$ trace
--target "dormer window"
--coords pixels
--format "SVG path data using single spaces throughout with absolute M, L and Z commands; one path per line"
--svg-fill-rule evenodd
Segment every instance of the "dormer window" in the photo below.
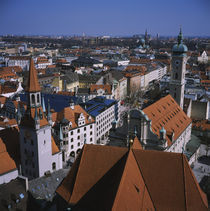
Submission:
M 69 128 L 72 128 L 72 122 L 69 122 Z

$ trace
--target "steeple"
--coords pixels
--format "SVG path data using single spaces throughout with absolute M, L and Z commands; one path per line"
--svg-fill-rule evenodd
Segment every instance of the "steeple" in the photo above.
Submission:
M 178 39 L 178 45 L 180 45 L 182 43 L 183 39 L 182 30 L 180 26 L 180 32 L 179 33 L 177 41 Z
M 29 74 L 28 81 L 26 89 L 27 92 L 40 92 L 41 90 L 40 86 L 38 82 L 37 74 L 36 70 L 34 66 L 34 62 L 31 56 L 30 63 Z
M 34 63 L 32 58 L 31 57 L 30 64 L 29 75 L 28 79 L 28 83 L 26 89 L 25 89 L 28 93 L 28 106 L 31 108 L 36 106 L 39 107 L 41 106 L 41 95 L 40 93 L 41 89 L 39 84 L 38 81 L 36 70 L 34 66 Z

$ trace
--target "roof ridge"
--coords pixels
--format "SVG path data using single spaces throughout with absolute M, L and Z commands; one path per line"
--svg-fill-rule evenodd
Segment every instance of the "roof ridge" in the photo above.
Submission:
M 72 189 L 72 195 L 71 193 L 69 200 L 68 201 L 69 203 L 71 199 L 74 192 L 74 189 L 76 182 L 78 179 L 79 169 L 80 171 L 81 167 L 80 165 L 83 159 L 84 155 L 82 154 L 84 154 L 84 150 L 86 150 L 87 146 L 87 144 L 84 144 L 82 151 L 80 152 L 81 154 L 80 160 L 78 165 L 78 169 L 77 169 L 75 178 Z
M 187 198 L 186 189 L 185 176 L 184 160 L 183 153 L 181 155 L 182 163 L 183 177 L 184 189 L 184 193 L 185 203 L 184 201 L 186 211 L 187 211 Z
M 189 169 L 187 170 L 190 171 L 190 174 L 192 178 L 193 183 L 194 183 L 197 188 L 196 192 L 198 192 L 199 198 L 200 196 L 202 202 L 204 205 L 204 206 L 208 208 L 208 201 L 206 201 L 206 204 L 202 196 L 202 194 L 205 194 L 201 189 L 200 186 L 197 181 L 190 167 L 185 155 L 182 153 L 183 160 L 184 161 L 182 162 L 186 164 L 184 166 Z M 186 162 L 184 162 L 185 159 Z M 204 196 L 207 197 L 206 195 Z
M 118 199 L 119 193 L 120 192 L 119 188 L 123 182 L 125 178 L 125 170 L 127 166 L 128 157 L 130 156 L 130 150 L 126 152 L 127 156 L 125 164 L 121 178 L 119 185 L 118 184 L 118 189 L 116 193 L 115 198 L 113 202 L 113 206 Z
M 155 210 L 158 210 L 156 208 L 153 200 L 150 192 L 148 188 L 143 175 L 140 167 L 139 164 L 136 159 L 135 153 L 133 153 L 133 150 L 135 150 L 143 152 L 144 150 L 133 149 L 131 150 L 133 154 L 138 167 L 143 180 L 146 188 L 150 197 L 150 198 Z

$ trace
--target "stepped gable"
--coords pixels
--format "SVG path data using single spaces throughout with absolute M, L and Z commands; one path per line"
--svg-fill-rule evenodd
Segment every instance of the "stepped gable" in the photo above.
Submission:
M 144 109 L 143 110 L 143 111 L 148 117 L 151 121 L 151 123 L 152 131 L 158 136 L 160 135 L 159 132 L 163 126 L 166 131 L 166 139 L 169 146 L 173 143 L 171 137 L 173 132 L 174 134 L 174 140 L 176 140 L 192 122 L 191 120 L 171 96 L 172 95 L 166 95 L 168 96 L 162 98 L 156 102 L 149 106 Z

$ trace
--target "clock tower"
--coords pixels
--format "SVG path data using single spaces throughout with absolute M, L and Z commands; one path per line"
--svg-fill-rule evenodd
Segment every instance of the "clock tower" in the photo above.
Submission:
M 188 50 L 186 45 L 183 44 L 183 38 L 181 28 L 178 36 L 178 40 L 177 44 L 174 45 L 172 49 L 172 53 L 171 70 L 171 76 L 169 88 L 170 88 L 170 94 L 176 101 L 183 110 L 184 95 L 185 81 L 186 64 L 187 60 L 187 56 L 186 54 Z
M 43 111 L 41 104 L 41 89 L 39 85 L 36 70 L 34 66 L 33 60 L 31 57 L 29 73 L 28 82 L 26 89 L 28 100 L 27 109 L 24 115 L 21 119 L 19 126 L 20 134 L 20 142 L 21 164 L 21 168 L 22 174 L 30 179 L 43 176 L 45 172 L 52 171 L 52 163 L 54 166 L 56 165 L 53 157 L 53 147 L 56 148 L 52 143 L 51 126 L 48 121 L 48 120 Z

